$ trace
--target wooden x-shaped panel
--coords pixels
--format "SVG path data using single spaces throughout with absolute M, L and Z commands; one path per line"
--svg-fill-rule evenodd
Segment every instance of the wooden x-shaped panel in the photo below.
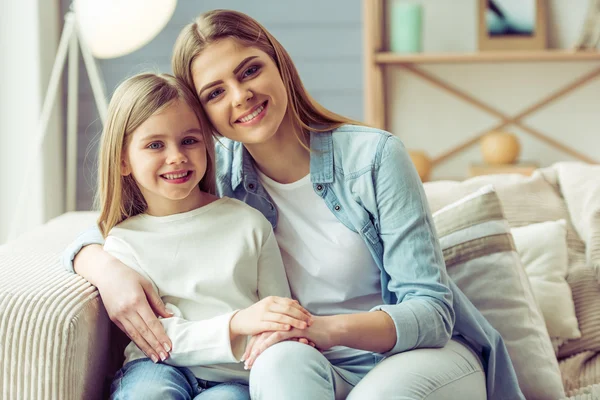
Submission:
M 473 137 L 441 154 L 432 160 L 432 165 L 434 166 L 452 157 L 478 142 L 480 138 L 488 132 L 501 129 L 512 124 L 517 126 L 529 134 L 553 147 L 573 156 L 585 162 L 596 164 L 596 160 L 558 141 L 539 131 L 524 124 L 521 120 L 576 89 L 589 82 L 600 75 L 600 67 L 595 69 L 556 91 L 511 117 L 478 99 L 442 80 L 434 75 L 407 63 L 408 64 L 396 64 L 405 69 L 458 98 L 482 110 L 499 118 L 500 122 L 496 125 L 484 131 L 478 133 Z

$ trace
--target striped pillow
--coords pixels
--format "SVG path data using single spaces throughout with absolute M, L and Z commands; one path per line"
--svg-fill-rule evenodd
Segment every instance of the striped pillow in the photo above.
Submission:
M 488 185 L 468 196 L 439 210 L 433 215 L 449 275 L 476 307 L 503 337 L 515 369 L 521 389 L 527 399 L 556 399 L 565 397 L 558 365 L 542 315 L 536 304 L 528 279 L 515 249 L 509 225 L 504 216 L 500 201 L 492 186 Z

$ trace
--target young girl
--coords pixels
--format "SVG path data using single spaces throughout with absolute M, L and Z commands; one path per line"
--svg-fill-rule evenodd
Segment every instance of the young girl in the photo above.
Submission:
M 244 357 L 251 370 L 250 387 L 253 399 L 412 399 L 523 399 L 516 377 L 502 338 L 448 277 L 421 182 L 401 141 L 388 132 L 361 126 L 320 106 L 306 93 L 293 62 L 281 44 L 255 20 L 239 12 L 218 10 L 206 13 L 184 28 L 175 44 L 172 71 L 194 90 L 212 125 L 226 146 L 217 146 L 217 192 L 243 201 L 261 211 L 274 226 L 293 296 L 314 315 L 311 326 L 302 331 L 264 333 L 254 337 Z M 136 342 L 152 351 L 161 347 L 151 344 L 165 335 L 161 326 L 151 325 L 156 318 L 134 319 L 138 313 L 150 314 L 143 277 L 124 276 L 126 269 L 94 244 L 102 242 L 91 231 L 65 252 L 69 266 L 82 245 L 89 244 L 75 259 L 75 270 L 96 285 L 112 318 L 129 324 L 128 333 L 136 335 Z M 123 289 L 135 294 L 121 314 L 115 313 L 118 296 Z M 285 340 L 304 335 L 322 352 L 300 343 Z M 165 311 L 157 301 L 150 302 L 160 315 Z M 119 288 L 107 283 L 121 278 Z
M 160 319 L 161 326 L 172 341 L 156 356 L 147 357 L 132 341 L 126 348 L 124 365 L 115 378 L 111 390 L 112 398 L 172 399 L 176 392 L 180 398 L 248 398 L 248 373 L 239 362 L 246 344 L 246 336 L 269 330 L 287 330 L 291 327 L 304 328 L 311 315 L 291 299 L 288 283 L 271 226 L 261 213 L 235 199 L 215 197 L 214 154 L 212 136 L 195 97 L 181 82 L 169 75 L 141 74 L 128 79 L 118 87 L 110 103 L 108 117 L 100 145 L 98 192 L 101 211 L 98 224 L 105 239 L 104 250 L 147 279 L 173 316 Z M 276 308 L 271 311 L 264 310 L 273 304 Z

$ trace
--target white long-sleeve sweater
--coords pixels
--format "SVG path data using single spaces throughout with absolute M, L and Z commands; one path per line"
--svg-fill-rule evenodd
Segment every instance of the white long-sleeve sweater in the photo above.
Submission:
M 200 208 L 184 213 L 161 217 L 144 214 L 127 219 L 111 230 L 104 245 L 105 250 L 150 280 L 167 306 L 175 315 L 170 318 L 160 319 L 173 345 L 167 364 L 188 367 L 198 378 L 214 381 L 247 381 L 248 375 L 239 361 L 246 343 L 245 336 L 231 344 L 229 332 L 230 319 L 237 310 L 245 308 L 270 295 L 290 297 L 289 286 L 277 244 L 270 224 L 260 212 L 237 200 L 222 198 Z M 146 356 L 132 341 L 125 350 L 126 363 Z

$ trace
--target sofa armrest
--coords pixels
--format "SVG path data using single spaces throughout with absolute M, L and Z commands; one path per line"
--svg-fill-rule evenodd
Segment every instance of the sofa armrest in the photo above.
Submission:
M 96 213 L 68 213 L 0 247 L 0 398 L 5 399 L 96 399 L 102 396 L 106 369 L 110 329 L 110 323 L 96 289 L 81 277 L 65 271 L 60 263 L 60 257 L 64 249 L 80 232 L 93 224 L 96 217 Z

